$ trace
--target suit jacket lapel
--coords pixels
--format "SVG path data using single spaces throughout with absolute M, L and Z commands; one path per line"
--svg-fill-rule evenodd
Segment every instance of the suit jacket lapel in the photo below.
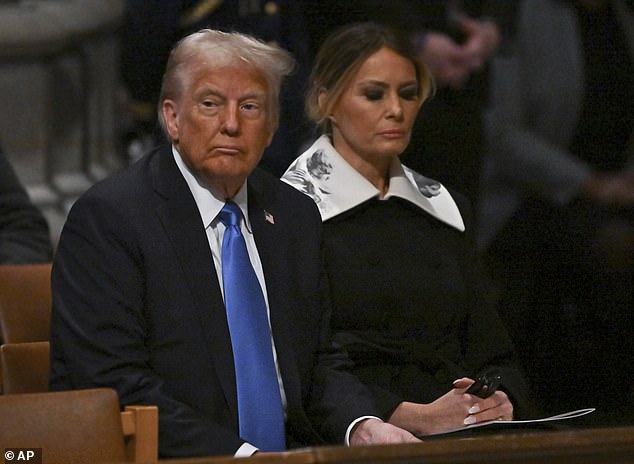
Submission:
M 171 152 L 167 150 L 155 158 L 152 168 L 156 191 L 164 200 L 156 211 L 171 242 L 178 257 L 178 263 L 173 263 L 180 266 L 188 283 L 194 305 L 193 311 L 197 311 L 201 329 L 204 333 L 208 351 L 223 389 L 228 406 L 233 416 L 237 418 L 237 404 L 234 367 L 232 362 L 233 356 L 223 300 L 205 231 L 192 195 L 172 157 Z

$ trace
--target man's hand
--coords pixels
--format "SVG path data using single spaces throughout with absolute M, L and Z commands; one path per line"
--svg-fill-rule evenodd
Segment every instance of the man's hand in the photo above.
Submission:
M 439 87 L 443 87 L 447 86 L 455 88 L 459 88 L 463 86 L 471 73 L 473 58 L 472 54 L 458 45 L 448 36 L 442 33 L 430 32 L 425 35 L 423 48 L 419 52 L 419 58 L 429 69 Z
M 349 436 L 349 441 L 351 446 L 377 445 L 382 444 L 415 443 L 420 443 L 421 441 L 409 432 L 393 425 L 374 418 L 370 418 L 362 421 L 355 425 Z
M 482 21 L 465 16 L 461 16 L 458 21 L 467 37 L 462 49 L 467 52 L 471 59 L 472 70 L 479 70 L 490 59 L 497 50 L 501 40 L 501 36 L 496 24 L 490 21 Z
M 497 26 L 493 22 L 474 19 L 464 15 L 459 17 L 458 24 L 466 36 L 465 44 L 460 45 L 447 35 L 443 33 L 433 32 L 426 33 L 421 50 L 418 53 L 418 57 L 429 69 L 439 87 L 461 88 L 473 72 L 480 70 L 496 51 L 501 40 L 501 36 Z
M 598 204 L 609 207 L 618 207 L 625 208 L 634 206 L 634 172 L 625 172 L 613 174 L 597 174 L 590 177 L 584 185 L 583 192 L 585 198 Z

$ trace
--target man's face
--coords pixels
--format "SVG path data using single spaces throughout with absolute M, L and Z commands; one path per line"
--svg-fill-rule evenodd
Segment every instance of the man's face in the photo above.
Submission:
M 169 135 L 185 162 L 201 182 L 213 190 L 217 196 L 229 198 L 234 195 L 258 163 L 266 147 L 270 144 L 273 134 L 268 118 L 269 112 L 269 102 L 268 89 L 264 75 L 249 65 L 240 63 L 216 67 L 205 62 L 191 67 L 181 95 L 175 100 L 164 100 L 162 108 Z

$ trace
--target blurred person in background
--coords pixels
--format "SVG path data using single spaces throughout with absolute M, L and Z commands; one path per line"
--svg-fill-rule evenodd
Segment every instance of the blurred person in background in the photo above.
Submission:
M 490 129 L 490 144 L 485 168 L 478 240 L 501 287 L 500 313 L 510 329 L 537 394 L 547 403 L 564 407 L 598 406 L 597 414 L 589 416 L 608 424 L 618 422 L 634 423 L 633 313 L 634 297 L 634 2 L 622 0 L 534 0 L 521 5 L 514 53 L 496 63 Z
M 10 264 L 41 263 L 50 262 L 52 258 L 53 248 L 48 224 L 41 212 L 33 203 L 1 147 L 0 148 L 0 264 Z

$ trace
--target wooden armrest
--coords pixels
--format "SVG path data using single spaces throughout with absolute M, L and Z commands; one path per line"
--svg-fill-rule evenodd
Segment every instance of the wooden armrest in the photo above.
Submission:
M 125 438 L 126 454 L 128 460 L 138 463 L 156 463 L 158 460 L 158 408 L 155 406 L 141 406 L 131 405 L 125 407 L 125 410 L 121 412 L 122 427 Z

